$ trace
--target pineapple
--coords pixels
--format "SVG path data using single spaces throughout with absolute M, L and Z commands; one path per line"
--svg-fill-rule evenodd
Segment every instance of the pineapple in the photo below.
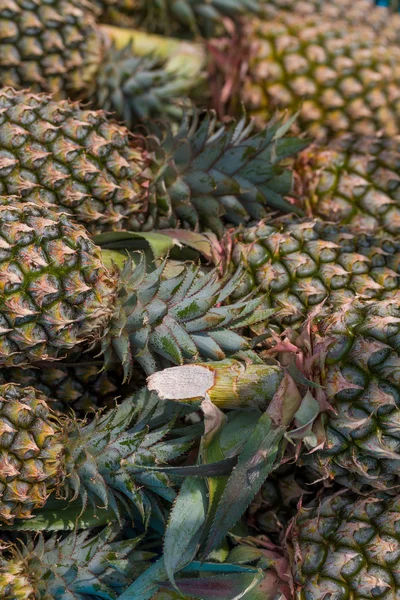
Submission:
M 122 273 L 115 267 L 108 269 L 103 262 L 100 249 L 92 242 L 84 228 L 71 223 L 65 214 L 54 212 L 40 205 L 11 197 L 0 199 L 0 242 L 1 246 L 0 271 L 0 364 L 4 366 L 20 366 L 41 360 L 52 360 L 60 358 L 77 345 L 93 344 L 99 339 L 107 364 L 121 361 L 126 378 L 131 377 L 133 358 L 149 373 L 155 370 L 158 364 L 178 363 L 201 356 L 216 360 L 249 347 L 244 338 L 231 330 L 241 328 L 266 317 L 261 298 L 248 299 L 229 306 L 224 301 L 240 281 L 241 274 L 221 280 L 216 271 L 200 277 L 199 268 L 190 264 L 172 279 L 163 279 L 164 264 L 148 273 L 144 261 L 135 267 L 127 260 Z
M 261 3 L 257 0 L 204 0 L 182 0 L 177 2 L 173 0 L 97 0 L 96 4 L 102 9 L 101 22 L 121 26 L 142 27 L 151 32 L 166 33 L 187 37 L 188 33 L 208 35 L 215 30 L 217 25 L 223 24 L 223 17 L 236 17 L 241 14 L 254 13 L 261 11 Z
M 281 325 L 300 326 L 312 310 L 323 302 L 345 302 L 357 296 L 374 299 L 385 298 L 399 290 L 400 266 L 399 262 L 400 248 L 397 240 L 388 236 L 371 237 L 348 227 L 339 227 L 316 219 L 290 220 L 284 218 L 262 222 L 252 228 L 229 231 L 223 241 L 225 265 L 228 270 L 240 264 L 246 271 L 246 276 L 234 291 L 232 298 L 237 299 L 257 289 L 266 295 L 271 307 L 277 309 L 272 321 Z
M 288 548 L 297 600 L 322 600 L 328 598 L 351 598 L 357 600 L 376 598 L 395 600 L 400 595 L 400 584 L 398 576 L 399 566 L 400 542 L 398 527 L 400 507 L 398 498 L 390 499 L 375 497 L 359 497 L 347 494 L 330 497 L 317 508 L 301 508 L 289 531 Z
M 228 556 L 227 562 L 254 563 L 264 568 L 264 579 L 256 590 L 249 594 L 249 600 L 274 600 L 278 597 L 282 600 L 337 600 L 341 599 L 362 600 L 372 599 L 397 600 L 400 594 L 399 569 L 400 541 L 398 526 L 400 515 L 399 497 L 392 499 L 376 497 L 358 497 L 352 494 L 337 494 L 326 498 L 321 504 L 310 507 L 300 507 L 298 513 L 287 530 L 281 548 L 264 537 L 243 538 Z
M 314 320 L 309 331 L 305 331 L 300 338 L 288 336 L 301 356 L 305 357 L 306 378 L 324 387 L 314 389 L 313 394 L 325 409 L 314 422 L 314 429 L 318 451 L 303 454 L 303 462 L 315 473 L 327 480 L 332 479 L 345 486 L 362 493 L 372 488 L 398 493 L 400 482 L 400 438 L 399 434 L 400 406 L 398 392 L 400 383 L 399 352 L 398 342 L 400 331 L 399 291 L 391 297 L 380 301 L 364 301 L 356 300 L 347 305 L 335 307 L 322 318 Z M 290 347 L 288 357 L 294 350 Z
M 327 139 L 344 131 L 370 136 L 382 132 L 390 136 L 397 135 L 400 131 L 399 111 L 400 107 L 400 49 L 397 43 L 391 43 L 377 36 L 373 29 L 367 26 L 350 27 L 345 21 L 330 19 L 314 13 L 304 16 L 295 11 L 276 10 L 267 4 L 265 17 L 261 20 L 254 19 L 246 22 L 243 33 L 243 40 L 251 40 L 249 67 L 247 77 L 241 85 L 241 99 L 248 108 L 249 112 L 263 122 L 267 114 L 276 109 L 301 110 L 297 124 L 300 130 L 306 130 L 315 139 Z
M 149 552 L 141 550 L 138 546 L 141 541 L 140 535 L 128 540 L 118 539 L 118 528 L 111 526 L 95 535 L 89 531 L 70 534 L 61 541 L 55 534 L 46 540 L 42 536 L 35 540 L 31 536 L 24 542 L 4 545 L 0 559 L 0 592 L 2 600 L 34 600 L 38 599 L 65 600 L 70 597 L 76 600 L 84 600 L 101 598 L 105 600 L 115 600 L 146 567 L 153 555 Z
M 328 304 L 319 307 L 311 314 L 301 333 L 288 329 L 279 338 L 276 332 L 263 329 L 265 348 L 260 355 L 265 361 L 264 370 L 261 365 L 251 371 L 254 378 L 244 377 L 246 396 L 237 393 L 241 384 L 240 361 L 232 365 L 227 360 L 211 367 L 208 362 L 169 368 L 154 374 L 149 378 L 149 388 L 157 392 L 161 398 L 188 403 L 205 396 L 220 408 L 265 409 L 279 426 L 283 422 L 287 427 L 286 438 L 293 443 L 287 447 L 288 458 L 301 456 L 301 460 L 315 475 L 317 480 L 332 480 L 359 493 L 365 493 L 373 489 L 398 493 L 400 488 L 400 402 L 399 398 L 400 372 L 399 366 L 400 304 L 398 290 L 387 299 L 376 301 L 356 299 L 337 305 Z M 280 386 L 273 388 L 269 385 L 272 380 Z M 226 377 L 227 368 L 231 369 L 232 377 Z M 246 367 L 242 365 L 242 373 L 246 374 Z
M 393 43 L 380 36 L 368 25 L 354 27 L 343 20 L 332 18 L 312 12 L 303 16 L 298 10 L 290 11 L 280 10 L 266 3 L 264 19 L 248 20 L 244 26 L 243 39 L 251 41 L 248 75 L 241 87 L 241 98 L 250 112 L 262 122 L 273 109 L 301 109 L 297 124 L 301 130 L 306 130 L 315 139 L 327 139 L 344 131 L 370 136 L 382 132 L 390 136 L 397 135 L 400 130 L 399 112 L 400 104 L 400 50 L 397 42 Z
M 396 43 L 399 41 L 400 29 L 400 16 L 395 12 L 388 13 L 388 7 L 383 7 L 374 0 L 337 0 L 333 3 L 328 3 L 323 0 L 268 0 L 269 11 L 272 6 L 280 10 L 284 10 L 304 16 L 315 14 L 321 15 L 324 19 L 332 21 L 340 21 L 345 22 L 347 26 L 356 27 L 354 28 L 366 26 L 373 29 L 377 36 L 383 39 Z M 263 7 L 267 3 L 264 0 Z
M 92 102 L 95 107 L 114 112 L 119 119 L 124 119 L 130 127 L 141 119 L 165 114 L 176 118 L 181 112 L 175 100 L 180 98 L 182 83 L 177 75 L 170 72 L 158 61 L 151 57 L 137 57 L 128 46 L 117 51 L 96 24 L 97 12 L 93 3 L 85 0 L 54 0 L 44 3 L 37 0 L 27 3 L 22 0 L 0 0 L 0 84 L 18 89 L 27 88 L 34 92 L 51 92 L 57 99 L 70 98 Z
M 207 227 L 222 235 L 223 219 L 233 223 L 256 219 L 266 214 L 266 206 L 289 211 L 297 209 L 282 198 L 291 190 L 292 175 L 282 164 L 282 160 L 306 146 L 303 141 L 283 137 L 287 126 L 275 121 L 259 133 L 253 133 L 245 120 L 218 128 L 212 114 L 206 114 L 199 124 L 186 118 L 174 136 L 169 128 L 156 131 L 144 138 L 130 135 L 125 128 L 109 121 L 103 113 L 85 110 L 67 101 L 56 102 L 45 96 L 7 89 L 0 92 L 0 194 L 18 194 L 29 200 L 55 207 L 70 214 L 92 234 L 121 229 L 146 230 L 176 226 L 180 221 L 184 227 Z
M 0 454 L 2 467 L 0 473 L 0 520 L 12 524 L 15 518 L 30 518 L 33 510 L 43 507 L 52 491 L 58 497 L 70 500 L 80 498 L 83 508 L 89 503 L 99 509 L 106 508 L 111 510 L 118 516 L 120 512 L 119 503 L 133 516 L 135 508 L 146 522 L 149 518 L 152 504 L 157 496 L 171 502 L 175 495 L 172 485 L 165 475 L 152 472 L 147 475 L 145 467 L 167 462 L 178 457 L 188 449 L 193 441 L 177 430 L 170 432 L 168 442 L 163 440 L 171 429 L 168 418 L 152 417 L 158 401 L 145 390 L 102 415 L 98 414 L 89 425 L 67 417 L 60 419 L 52 412 L 47 403 L 47 397 L 33 388 L 24 388 L 13 383 L 0 385 Z
M 383 230 L 388 235 L 398 236 L 400 232 L 400 179 L 398 173 L 400 154 L 399 140 L 395 138 L 373 137 L 361 137 L 349 135 L 339 138 L 326 147 L 314 146 L 303 151 L 295 162 L 295 195 L 298 195 L 308 212 L 328 221 L 351 225 L 355 228 L 371 233 Z
M 75 349 L 62 361 L 35 364 L 27 368 L 17 367 L 5 368 L 0 371 L 0 379 L 2 383 L 17 382 L 24 387 L 33 387 L 47 396 L 52 409 L 60 413 L 67 413 L 72 410 L 79 416 L 84 417 L 100 408 L 112 407 L 118 397 L 127 397 L 131 391 L 141 388 L 146 383 L 141 369 L 135 368 L 130 385 L 122 385 L 123 377 L 122 369 L 117 365 L 113 365 L 113 369 L 102 371 L 103 361 L 93 352 L 89 354 Z
M 386 36 L 381 36 L 368 24 L 355 27 L 344 18 L 340 20 L 314 11 L 304 14 L 296 9 L 292 11 L 277 8 L 265 1 L 263 18 L 246 18 L 236 37 L 216 40 L 202 45 L 193 45 L 193 52 L 198 56 L 202 50 L 206 83 L 194 88 L 191 93 L 195 99 L 207 95 L 220 114 L 229 114 L 245 105 L 249 113 L 261 124 L 276 110 L 300 111 L 295 130 L 308 133 L 314 140 L 326 140 L 345 132 L 361 135 L 373 135 L 383 133 L 390 137 L 400 134 L 400 47 L 398 41 Z M 118 46 L 128 42 L 130 37 L 134 40 L 136 35 L 132 30 L 104 27 Z M 160 36 L 153 44 L 158 56 L 166 57 L 177 54 L 177 47 Z M 188 53 L 188 42 L 184 42 L 182 52 Z

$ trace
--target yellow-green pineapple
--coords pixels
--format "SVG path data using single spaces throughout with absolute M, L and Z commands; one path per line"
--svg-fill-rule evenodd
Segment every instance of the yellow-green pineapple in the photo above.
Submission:
M 350 134 L 341 137 L 326 146 L 313 145 L 302 152 L 294 163 L 295 177 L 294 195 L 308 214 L 315 215 L 326 221 L 334 222 L 340 225 L 350 224 L 354 228 L 368 233 L 383 232 L 388 235 L 398 236 L 400 232 L 400 181 L 398 170 L 400 163 L 399 142 L 397 138 L 355 136 Z
M 178 275 L 169 279 L 163 276 L 165 263 L 153 270 L 147 268 L 143 259 L 135 268 L 128 260 L 121 271 L 116 267 L 108 268 L 103 261 L 100 248 L 94 244 L 84 227 L 72 223 L 64 213 L 56 213 L 42 205 L 13 197 L 2 197 L 0 201 L 0 365 L 5 366 L 21 366 L 39 361 L 60 359 L 79 344 L 82 349 L 99 343 L 107 363 L 119 362 L 123 365 L 125 378 L 130 377 L 134 360 L 151 373 L 159 363 L 179 363 L 201 356 L 216 360 L 248 348 L 246 339 L 234 331 L 263 318 L 262 298 L 250 298 L 229 306 L 225 301 L 242 277 L 240 273 L 221 280 L 216 271 L 203 276 L 195 265 L 187 265 Z
M 282 537 L 281 544 L 275 544 L 265 535 L 236 538 L 236 544 L 227 557 L 227 563 L 251 564 L 263 569 L 264 579 L 249 597 L 255 600 L 275 600 L 277 592 L 283 600 L 320 600 L 346 598 L 361 600 L 376 598 L 387 600 L 397 600 L 400 590 L 398 577 L 400 542 L 398 527 L 400 508 L 398 497 L 393 499 L 374 496 L 358 496 L 354 494 L 332 494 L 307 505 L 301 504 L 296 515 Z
M 6 544 L 1 548 L 0 569 L 0 587 L 2 600 L 33 600 L 48 598 L 54 600 L 65 600 L 69 596 L 81 600 L 98 597 L 99 589 L 104 600 L 115 600 L 117 594 L 121 594 L 146 568 L 153 557 L 153 553 L 140 548 L 141 536 L 137 535 L 128 540 L 121 539 L 121 530 L 114 524 L 97 533 L 90 530 L 71 533 L 63 539 L 54 534 L 46 539 L 43 535 L 37 537 L 26 535 L 19 538 L 17 542 Z
M 176 497 L 173 485 L 163 473 L 146 474 L 146 465 L 150 468 L 177 458 L 191 446 L 192 441 L 177 429 L 171 432 L 168 445 L 163 441 L 170 428 L 165 429 L 166 421 L 175 418 L 173 414 L 160 419 L 160 413 L 153 418 L 159 400 L 145 390 L 122 402 L 118 407 L 97 415 L 89 424 L 69 417 L 58 417 L 49 407 L 47 397 L 33 388 L 11 383 L 0 385 L 0 522 L 13 523 L 14 519 L 29 518 L 34 510 L 43 507 L 51 493 L 57 498 L 71 500 L 80 499 L 84 508 L 89 504 L 98 509 L 109 509 L 117 515 L 124 514 L 132 516 L 137 509 L 145 522 L 152 511 L 151 499 L 156 495 L 170 502 Z
M 186 118 L 174 135 L 168 126 L 155 127 L 147 136 L 132 136 L 126 128 L 109 120 L 103 112 L 84 109 L 68 101 L 55 102 L 49 96 L 8 89 L 0 90 L 0 194 L 14 194 L 70 214 L 92 234 L 123 229 L 136 231 L 181 226 L 188 228 L 208 228 L 222 235 L 224 222 L 238 223 L 261 218 L 269 207 L 290 211 L 293 207 L 282 197 L 291 190 L 292 176 L 282 160 L 306 146 L 303 141 L 284 137 L 287 126 L 276 120 L 259 132 L 254 132 L 246 119 L 218 127 L 215 117 L 210 113 L 200 120 Z
M 398 44 L 376 35 L 375 31 L 367 25 L 354 27 L 347 22 L 310 11 L 308 15 L 303 15 L 296 11 L 278 10 L 266 3 L 264 18 L 248 20 L 244 26 L 243 39 L 250 40 L 248 73 L 242 84 L 240 97 L 250 112 L 263 122 L 267 115 L 277 109 L 301 110 L 297 123 L 300 130 L 306 130 L 315 139 L 325 139 L 343 132 L 349 132 L 365 135 L 373 135 L 381 132 L 393 137 L 400 132 L 399 112 L 400 102 L 400 53 Z
M 400 133 L 399 109 L 400 105 L 400 50 L 398 40 L 398 18 L 394 17 L 392 26 L 390 13 L 371 7 L 371 25 L 363 2 L 360 6 L 361 19 L 347 18 L 347 9 L 338 8 L 339 14 L 329 14 L 329 2 L 327 11 L 314 9 L 314 3 L 295 3 L 290 10 L 280 7 L 278 2 L 264 2 L 262 16 L 243 18 L 241 25 L 232 37 L 217 39 L 206 44 L 192 44 L 192 53 L 203 60 L 204 75 L 197 88 L 191 86 L 193 97 L 204 102 L 205 95 L 221 114 L 240 111 L 243 103 L 249 113 L 262 125 L 277 110 L 299 111 L 296 127 L 297 131 L 306 132 L 314 139 L 325 140 L 346 132 L 362 135 L 384 134 L 394 136 Z M 143 36 L 131 31 L 105 27 L 117 45 L 127 43 L 130 37 L 138 39 L 138 51 L 148 50 L 149 46 L 139 41 Z M 165 58 L 178 55 L 179 51 L 171 41 L 160 36 L 149 41 L 157 55 Z M 387 14 L 389 31 L 393 27 L 393 35 L 383 33 L 374 26 L 374 10 L 380 20 L 382 14 Z M 183 42 L 181 52 L 190 61 L 188 42 Z
M 56 99 L 70 98 L 91 103 L 95 107 L 115 113 L 118 119 L 123 119 L 129 126 L 137 124 L 140 119 L 164 115 L 175 118 L 181 115 L 177 99 L 181 100 L 181 82 L 179 77 L 168 72 L 163 63 L 150 56 L 140 58 L 128 47 L 116 50 L 112 43 L 97 25 L 99 12 L 94 3 L 86 0 L 53 0 L 44 3 L 38 0 L 27 3 L 22 0 L 0 0 L 0 84 L 18 89 L 29 89 L 33 92 L 51 92 Z
M 390 236 L 369 236 L 349 227 L 328 224 L 318 219 L 281 219 L 261 221 L 257 226 L 227 232 L 224 240 L 226 268 L 231 269 L 240 265 L 247 271 L 242 283 L 234 292 L 233 298 L 239 298 L 258 288 L 266 296 L 270 305 L 277 310 L 272 318 L 275 323 L 301 325 L 312 310 L 322 303 L 346 302 L 356 297 L 376 299 L 389 297 L 399 289 L 399 243 Z

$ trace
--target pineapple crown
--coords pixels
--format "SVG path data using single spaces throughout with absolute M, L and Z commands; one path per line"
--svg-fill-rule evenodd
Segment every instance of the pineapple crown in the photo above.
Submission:
M 60 436 L 64 450 L 57 489 L 58 496 L 66 496 L 73 501 L 80 496 L 83 509 L 89 502 L 93 507 L 111 509 L 120 519 L 120 503 L 124 508 L 123 512 L 135 517 L 138 513 L 146 525 L 151 514 L 154 496 L 163 498 L 169 502 L 174 501 L 175 493 L 170 479 L 162 472 L 146 472 L 146 467 L 164 464 L 182 455 L 193 443 L 193 432 L 187 436 L 184 429 L 172 428 L 179 414 L 179 408 L 171 411 L 169 406 L 158 406 L 158 397 L 144 389 L 103 415 L 99 414 L 88 424 L 80 424 L 70 419 L 65 419 Z
M 152 553 L 143 551 L 138 546 L 142 539 L 139 535 L 128 540 L 118 539 L 119 529 L 114 525 L 106 528 L 96 535 L 86 531 L 71 534 L 61 540 L 54 535 L 45 541 L 42 535 L 35 539 L 29 538 L 23 543 L 10 545 L 4 549 L 0 561 L 0 586 L 3 598 L 13 600 L 67 600 L 71 598 L 78 600 L 86 600 L 90 598 L 101 598 L 105 600 L 115 600 L 144 569 L 152 557 Z
M 130 260 L 126 261 L 121 277 L 118 306 L 101 340 L 106 366 L 113 363 L 116 357 L 122 363 L 126 379 L 130 378 L 134 359 L 150 374 L 159 368 L 199 358 L 217 360 L 249 350 L 249 343 L 243 336 L 233 331 L 265 320 L 272 312 L 263 307 L 263 296 L 248 296 L 235 303 L 229 304 L 227 300 L 241 280 L 242 274 L 239 269 L 232 277 L 220 278 L 217 268 L 205 274 L 194 264 L 185 265 L 181 273 L 169 280 L 162 277 L 166 261 L 153 271 L 148 271 L 144 257 L 133 269 Z
M 176 74 L 168 71 L 165 63 L 152 56 L 137 57 L 132 50 L 132 45 L 129 41 L 126 46 L 118 50 L 113 42 L 109 47 L 99 68 L 97 76 L 87 95 L 95 106 L 112 113 L 130 128 L 145 119 L 165 116 L 169 119 L 180 121 L 182 115 L 182 109 L 187 83 L 184 78 L 179 79 Z
M 177 133 L 166 127 L 153 128 L 153 134 L 147 137 L 147 150 L 154 164 L 149 164 L 153 174 L 149 188 L 149 213 L 155 215 L 150 224 L 160 229 L 176 226 L 178 221 L 190 228 L 197 228 L 199 224 L 221 236 L 224 232 L 223 220 L 236 225 L 252 219 L 258 220 L 265 216 L 267 209 L 301 213 L 299 209 L 283 198 L 292 191 L 292 172 L 282 164 L 283 160 L 293 155 L 308 144 L 303 140 L 285 137 L 292 120 L 284 122 L 276 118 L 271 120 L 263 130 L 254 133 L 254 123 L 244 117 L 238 122 L 231 120 L 228 124 L 219 126 L 215 113 L 209 112 L 191 118 L 186 114 Z

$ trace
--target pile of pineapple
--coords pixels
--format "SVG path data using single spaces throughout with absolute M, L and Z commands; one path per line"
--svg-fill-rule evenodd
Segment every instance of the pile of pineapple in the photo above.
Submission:
M 400 600 L 400 14 L 363 0 L 0 0 L 0 600 Z

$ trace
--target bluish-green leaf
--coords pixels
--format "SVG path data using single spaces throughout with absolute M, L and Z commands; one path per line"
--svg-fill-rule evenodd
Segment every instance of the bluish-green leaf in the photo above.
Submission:
M 203 480 L 196 478 L 187 478 L 182 485 L 178 496 L 171 511 L 164 541 L 164 562 L 166 571 L 169 579 L 175 588 L 178 589 L 174 577 L 178 567 L 182 565 L 183 559 L 189 562 L 194 558 L 201 535 L 203 526 L 205 522 L 208 504 L 206 484 Z

